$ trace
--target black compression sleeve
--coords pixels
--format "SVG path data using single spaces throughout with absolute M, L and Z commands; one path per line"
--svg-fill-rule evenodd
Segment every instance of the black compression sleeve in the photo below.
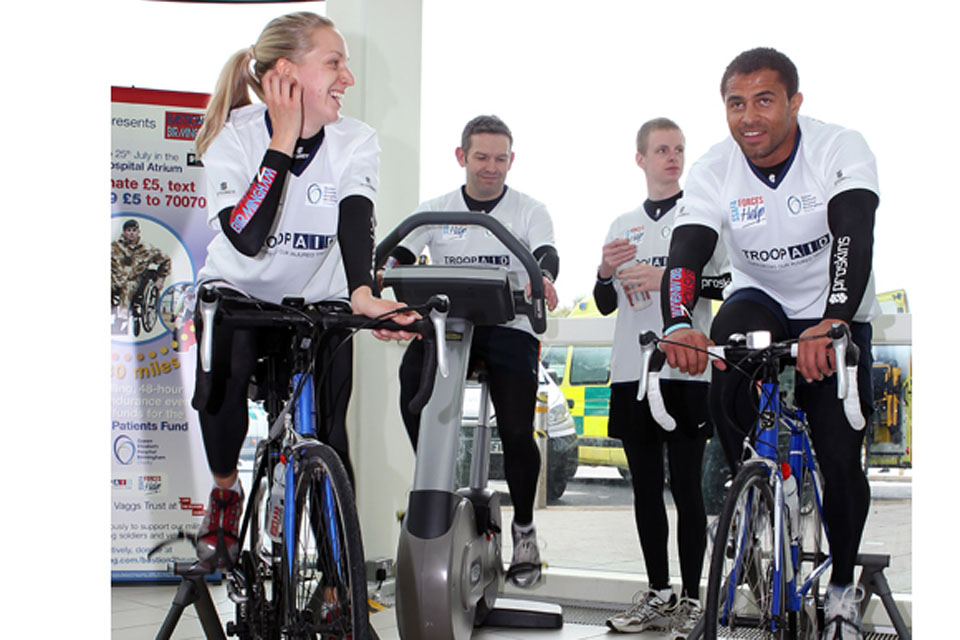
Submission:
M 532 252 L 534 257 L 538 262 L 542 271 L 554 282 L 559 274 L 559 257 L 556 248 L 551 245 L 542 245 Z
M 850 323 L 861 303 L 868 284 L 872 266 L 873 232 L 875 220 L 875 214 L 879 201 L 878 195 L 868 189 L 852 189 L 838 194 L 829 200 L 827 213 L 829 229 L 833 238 L 830 257 L 830 289 L 823 318 L 836 318 Z
M 691 326 L 692 311 L 700 294 L 702 269 L 713 253 L 718 237 L 717 233 L 708 227 L 701 225 L 684 225 L 674 229 L 672 236 L 666 270 L 661 287 L 661 310 L 665 330 L 678 325 Z
M 386 262 L 386 266 L 391 266 L 394 264 L 411 265 L 417 263 L 417 256 L 413 254 L 410 250 L 402 246 L 398 246 L 392 250 Z
M 222 231 L 234 247 L 242 254 L 251 257 L 259 253 L 274 224 L 286 176 L 292 164 L 292 158 L 281 152 L 269 149 L 265 152 L 260 168 L 242 199 L 232 208 L 225 208 L 218 213 Z
M 367 285 L 376 296 L 379 292 L 373 273 L 374 239 L 374 203 L 369 199 L 360 195 L 353 195 L 342 200 L 339 205 L 338 229 L 337 234 L 348 283 L 348 290 L 350 294 L 360 286 Z
M 601 283 L 600 278 L 598 273 L 593 292 L 594 299 L 598 309 L 602 315 L 607 316 L 618 308 L 618 302 L 616 290 L 613 284 L 612 278 L 607 283 Z

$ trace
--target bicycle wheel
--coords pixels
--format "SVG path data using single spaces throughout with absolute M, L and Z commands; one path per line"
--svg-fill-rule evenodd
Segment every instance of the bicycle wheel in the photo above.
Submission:
M 804 466 L 803 471 L 800 497 L 799 538 L 800 560 L 799 575 L 803 583 L 828 557 L 824 529 L 817 497 L 822 490 L 822 480 L 818 469 L 814 472 Z M 797 638 L 818 638 L 819 611 L 823 608 L 820 593 L 820 577 L 816 576 L 802 602 L 804 611 L 800 619 L 800 632 Z M 798 579 L 798 588 L 801 583 Z
M 156 324 L 159 312 L 159 298 L 160 292 L 155 280 L 151 279 L 146 282 L 142 297 L 142 324 L 145 332 L 150 332 Z
M 711 640 L 733 636 L 737 629 L 748 628 L 752 630 L 750 637 L 784 639 L 784 615 L 773 617 L 774 597 L 779 598 L 779 611 L 783 609 L 783 573 L 778 574 L 780 585 L 775 585 L 774 562 L 778 550 L 774 544 L 774 499 L 767 468 L 759 464 L 747 464 L 739 471 L 730 490 L 718 523 L 709 574 L 705 613 L 704 638 Z
M 240 640 L 280 640 L 280 613 L 282 609 L 282 594 L 281 545 L 273 542 L 266 534 L 268 510 L 269 484 L 266 475 L 251 488 L 253 497 L 250 516 L 250 530 L 248 543 L 240 555 L 240 568 L 245 580 L 247 600 L 237 604 L 237 634 Z
M 369 638 L 367 592 L 362 543 L 352 488 L 340 458 L 330 447 L 317 443 L 304 449 L 297 481 L 295 499 L 295 530 L 290 600 L 291 605 L 285 626 L 291 638 L 341 639 L 364 640 Z

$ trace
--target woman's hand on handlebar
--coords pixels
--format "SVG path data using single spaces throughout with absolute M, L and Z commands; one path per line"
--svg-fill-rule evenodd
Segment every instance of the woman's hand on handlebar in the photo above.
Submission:
M 684 328 L 673 331 L 660 342 L 660 348 L 666 356 L 667 362 L 670 366 L 688 374 L 697 375 L 701 373 L 706 369 L 708 358 L 706 348 L 714 344 L 706 335 L 699 331 L 691 328 Z M 714 360 L 714 366 L 723 371 L 727 366 L 720 360 Z
M 808 383 L 814 380 L 821 380 L 826 376 L 832 375 L 836 370 L 835 354 L 833 350 L 831 338 L 825 335 L 833 325 L 838 323 L 847 324 L 843 321 L 835 319 L 824 319 L 817 324 L 803 331 L 800 336 L 796 366 L 797 370 Z M 821 336 L 814 338 L 809 336 Z
M 402 303 L 373 296 L 371 289 L 365 285 L 359 287 L 352 292 L 350 302 L 354 313 L 374 318 L 406 306 Z M 384 341 L 396 340 L 400 341 L 411 339 L 419 335 L 415 332 L 399 331 L 391 331 L 384 329 L 377 329 L 370 332 L 377 338 Z M 401 325 L 408 325 L 421 317 L 418 313 L 411 311 L 405 313 L 392 316 L 389 319 Z

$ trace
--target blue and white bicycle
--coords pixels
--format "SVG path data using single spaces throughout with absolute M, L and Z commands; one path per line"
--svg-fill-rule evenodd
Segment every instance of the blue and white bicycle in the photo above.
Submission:
M 744 441 L 744 460 L 734 478 L 717 523 L 708 579 L 704 616 L 690 638 L 819 638 L 820 580 L 831 563 L 822 516 L 822 480 L 803 412 L 790 404 L 780 390 L 780 366 L 797 355 L 798 340 L 771 343 L 769 333 L 757 332 L 731 340 L 731 344 L 709 348 L 711 354 L 757 381 L 758 416 L 755 429 Z M 838 364 L 838 394 L 843 400 L 848 420 L 854 428 L 862 429 L 865 423 L 860 410 L 856 373 L 859 349 L 851 342 L 847 326 L 837 325 L 830 332 Z M 640 337 L 644 355 L 640 399 L 647 393 L 654 417 L 669 430 L 672 420 L 664 408 L 657 384 L 663 354 L 655 351 L 658 338 L 651 332 Z

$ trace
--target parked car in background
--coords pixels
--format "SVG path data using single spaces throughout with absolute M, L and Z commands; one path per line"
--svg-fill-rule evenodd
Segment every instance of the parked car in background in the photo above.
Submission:
M 575 475 L 578 467 L 578 443 L 575 425 L 563 393 L 541 365 L 539 369 L 539 393 L 546 393 L 548 406 L 545 429 L 548 437 L 547 456 L 547 498 L 555 501 L 563 495 L 569 479 Z M 457 474 L 458 483 L 462 486 L 469 485 L 469 473 L 473 439 L 479 415 L 480 385 L 474 381 L 468 381 L 464 391 L 463 412 Z M 490 423 L 492 427 L 489 472 L 490 479 L 504 479 L 502 446 L 496 426 L 496 417 L 491 403 L 490 412 Z

